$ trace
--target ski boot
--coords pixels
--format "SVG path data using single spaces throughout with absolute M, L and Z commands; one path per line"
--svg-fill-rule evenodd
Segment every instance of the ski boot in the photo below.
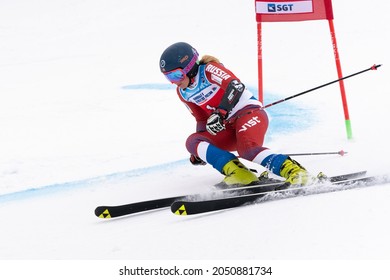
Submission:
M 310 184 L 316 179 L 308 173 L 304 167 L 303 167 L 297 162 L 289 157 L 288 157 L 281 166 L 280 173 L 280 175 L 286 179 L 285 182 L 290 184 L 293 185 L 302 185 L 302 186 Z
M 271 178 L 269 175 L 269 171 L 263 171 L 258 178 L 259 182 L 259 184 L 267 184 L 278 183 L 283 182 L 279 179 Z
M 223 185 L 226 187 L 230 187 L 245 186 L 257 184 L 259 180 L 255 174 L 246 167 L 237 159 L 234 159 L 230 161 L 223 167 L 223 173 L 225 176 L 224 180 L 221 183 L 217 184 L 221 187 Z

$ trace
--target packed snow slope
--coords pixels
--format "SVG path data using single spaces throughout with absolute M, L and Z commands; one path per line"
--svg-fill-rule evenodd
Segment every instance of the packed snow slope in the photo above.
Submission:
M 205 1 L 162 0 L 158 1 L 92 0 L 21 1 L 1 0 L 0 5 L 0 210 L 1 214 L 0 259 L 155 259 L 271 259 L 390 259 L 390 226 L 388 221 L 390 194 L 390 184 L 367 188 L 270 202 L 194 217 L 178 217 L 165 210 L 108 221 L 96 218 L 93 211 L 97 205 L 121 204 L 162 197 L 209 191 L 223 177 L 209 166 L 197 167 L 190 166 L 184 143 L 195 127 L 194 120 L 177 98 L 173 88 L 158 71 L 159 56 L 167 46 L 178 41 L 186 41 L 195 46 L 201 54 L 214 54 L 256 93 L 257 83 L 257 45 L 254 1 L 213 0 Z M 349 1 L 333 0 L 335 27 L 344 76 L 378 64 L 384 64 L 378 71 L 370 71 L 345 81 L 354 139 L 347 140 L 339 87 L 335 84 L 269 108 L 271 123 L 265 145 L 282 153 L 348 151 L 347 155 L 296 157 L 312 173 L 322 171 L 331 176 L 366 169 L 370 175 L 390 173 L 389 155 L 389 42 L 390 27 L 386 20 L 390 4 L 386 1 Z M 263 25 L 263 62 L 266 103 L 283 98 L 336 79 L 337 75 L 327 21 L 292 23 L 271 23 Z M 262 171 L 261 167 L 248 165 Z

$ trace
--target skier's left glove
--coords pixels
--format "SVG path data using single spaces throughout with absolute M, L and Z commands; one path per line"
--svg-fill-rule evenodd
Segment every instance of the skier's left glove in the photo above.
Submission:
M 222 114 L 218 109 L 211 114 L 207 120 L 206 127 L 207 130 L 210 134 L 215 135 L 223 130 L 227 129 L 226 128 L 224 122 L 224 118 Z
M 194 165 L 196 166 L 199 165 L 206 165 L 206 162 L 202 160 L 202 159 L 197 156 L 191 154 L 190 158 L 190 162 Z

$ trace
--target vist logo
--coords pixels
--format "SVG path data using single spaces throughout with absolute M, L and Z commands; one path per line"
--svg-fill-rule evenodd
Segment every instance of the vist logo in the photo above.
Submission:
M 240 132 L 246 131 L 248 129 L 256 125 L 261 122 L 256 115 L 255 117 L 253 117 L 244 124 L 239 131 Z

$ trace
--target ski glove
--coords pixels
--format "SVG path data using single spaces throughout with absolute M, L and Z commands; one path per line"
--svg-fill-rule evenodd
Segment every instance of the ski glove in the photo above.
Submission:
M 197 165 L 206 165 L 206 162 L 204 161 L 200 158 L 196 156 L 191 154 L 190 158 L 190 162 L 194 165 L 196 166 Z
M 224 119 L 221 113 L 217 110 L 211 114 L 207 120 L 206 128 L 208 132 L 212 135 L 215 135 L 225 129 Z

